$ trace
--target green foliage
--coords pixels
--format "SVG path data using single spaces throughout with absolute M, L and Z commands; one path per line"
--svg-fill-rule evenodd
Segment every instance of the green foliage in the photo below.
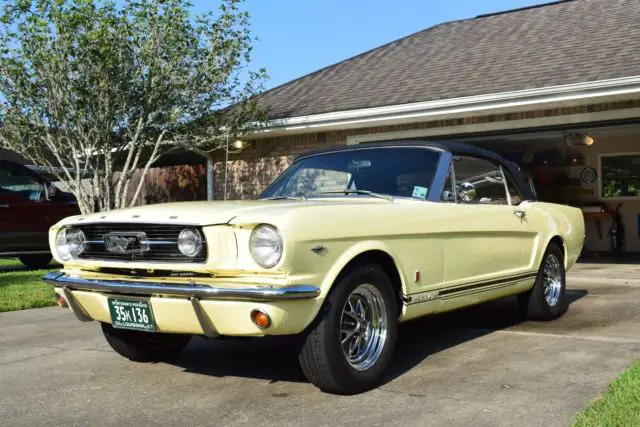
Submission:
M 252 46 L 248 13 L 240 9 L 241 0 L 220 0 L 218 11 L 195 16 L 190 13 L 190 3 L 185 0 L 17 0 L 4 6 L 0 22 L 0 144 L 42 164 L 58 168 L 58 178 L 67 184 L 76 195 L 84 212 L 123 207 L 136 201 L 140 185 L 131 198 L 129 191 L 133 170 L 140 168 L 146 170 L 162 153 L 177 143 L 195 145 L 209 149 L 220 148 L 223 136 L 236 134 L 263 116 L 250 97 L 260 90 L 266 74 L 263 69 L 253 72 L 247 70 Z
M 0 312 L 12 311 L 33 308 L 52 306 L 55 305 L 55 295 L 53 287 L 42 282 L 41 278 L 46 272 L 46 270 L 31 271 L 12 271 L 15 269 L 24 269 L 18 261 L 0 260 Z
M 575 421 L 574 427 L 626 426 L 636 426 L 640 425 L 640 361 L 622 374 L 619 378 L 609 385 L 608 389 L 602 398 L 588 405 L 584 412 L 579 415 Z

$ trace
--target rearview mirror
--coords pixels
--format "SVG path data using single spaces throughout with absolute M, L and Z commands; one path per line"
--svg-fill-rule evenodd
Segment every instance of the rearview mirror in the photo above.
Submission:
M 464 182 L 459 185 L 458 190 L 459 202 L 463 202 L 467 203 L 470 202 L 476 198 L 476 189 L 474 185 L 468 182 Z
M 348 165 L 348 171 L 353 173 L 353 172 L 357 173 L 361 170 L 359 169 L 367 168 L 371 167 L 372 163 L 370 160 L 352 160 Z

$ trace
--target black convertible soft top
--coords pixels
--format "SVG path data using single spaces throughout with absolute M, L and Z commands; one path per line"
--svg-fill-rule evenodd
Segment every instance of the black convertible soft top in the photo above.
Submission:
M 450 152 L 453 156 L 469 156 L 481 158 L 500 164 L 512 179 L 514 183 L 525 200 L 535 201 L 536 197 L 526 178 L 518 165 L 506 159 L 494 152 L 476 147 L 468 144 L 455 141 L 396 140 L 394 141 L 384 141 L 374 142 L 356 145 L 350 145 L 326 148 L 305 153 L 297 157 L 296 161 L 300 159 L 316 155 L 344 151 L 359 150 L 367 148 L 410 147 L 431 147 Z

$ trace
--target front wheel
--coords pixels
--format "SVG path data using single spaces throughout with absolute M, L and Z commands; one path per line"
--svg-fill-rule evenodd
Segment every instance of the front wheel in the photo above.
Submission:
M 544 256 L 533 287 L 530 291 L 518 295 L 518 304 L 522 313 L 527 319 L 548 321 L 556 319 L 563 315 L 567 310 L 568 306 L 568 302 L 566 298 L 566 272 L 565 274 L 563 251 L 557 244 L 550 244 Z
M 110 346 L 120 355 L 136 362 L 146 362 L 170 360 L 176 357 L 187 345 L 191 339 L 190 335 L 171 334 L 161 333 L 151 333 L 129 330 L 117 329 L 107 323 L 101 323 L 103 333 Z
M 391 282 L 383 270 L 377 265 L 366 265 L 355 268 L 341 278 L 327 298 L 323 309 L 305 337 L 299 356 L 300 365 L 308 380 L 325 392 L 340 394 L 353 394 L 363 392 L 376 386 L 381 382 L 383 373 L 391 360 L 397 337 L 398 307 Z

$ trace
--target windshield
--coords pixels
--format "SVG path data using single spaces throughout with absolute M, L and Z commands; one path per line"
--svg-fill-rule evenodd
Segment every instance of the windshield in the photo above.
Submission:
M 440 152 L 432 149 L 392 147 L 344 151 L 315 155 L 298 161 L 289 168 L 264 191 L 260 198 L 297 198 L 349 196 L 367 196 L 366 192 L 370 192 L 395 197 L 410 197 L 418 199 L 427 199 L 432 180 L 439 161 Z

